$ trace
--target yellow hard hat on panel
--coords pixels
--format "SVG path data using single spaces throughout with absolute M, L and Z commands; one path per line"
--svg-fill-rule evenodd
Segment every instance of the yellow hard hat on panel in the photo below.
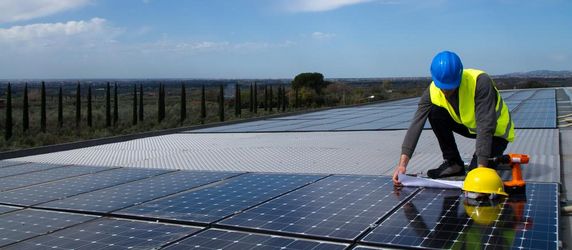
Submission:
M 469 172 L 466 176 L 465 180 L 461 189 L 467 192 L 487 194 L 492 194 L 508 196 L 508 195 L 504 190 L 504 186 L 501 177 L 497 174 L 496 170 L 490 168 L 484 167 L 477 167 Z

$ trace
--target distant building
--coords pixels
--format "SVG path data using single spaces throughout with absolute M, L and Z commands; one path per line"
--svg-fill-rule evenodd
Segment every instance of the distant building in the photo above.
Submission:
M 0 108 L 5 108 L 6 104 L 6 99 L 0 99 Z

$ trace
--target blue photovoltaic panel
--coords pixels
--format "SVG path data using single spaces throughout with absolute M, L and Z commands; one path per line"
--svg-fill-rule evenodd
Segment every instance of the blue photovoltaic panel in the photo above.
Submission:
M 182 171 L 180 172 L 170 173 L 138 181 L 79 195 L 56 201 L 49 202 L 39 205 L 41 207 L 97 212 L 109 212 L 176 193 L 213 182 L 228 178 L 238 174 L 227 172 L 206 172 Z
M 69 166 L 67 167 L 62 167 L 50 169 L 42 171 L 35 172 L 6 177 L 0 179 L 0 191 L 4 191 L 19 188 L 48 182 L 67 178 L 77 176 L 113 169 L 108 167 L 99 167 L 77 166 Z
M 1 162 L 0 160 L 0 168 L 9 166 L 25 164 L 25 162 L 19 162 L 6 160 L 2 160 Z
M 181 221 L 187 221 L 205 223 L 210 223 L 221 219 L 267 200 L 315 181 L 324 176 L 316 175 L 278 174 L 260 174 L 248 174 L 237 177 L 216 185 L 195 191 L 186 192 L 181 194 L 159 200 L 146 203 L 116 212 L 116 213 L 129 215 Z
M 27 173 L 45 170 L 60 167 L 63 165 L 45 164 L 32 163 L 28 163 L 26 164 L 18 165 L 14 165 L 6 167 L 0 168 L 0 178 L 3 177 L 12 176 Z
M 0 206 L 0 214 L 2 214 L 17 210 L 20 208 L 7 206 L 1 205 Z
M 454 190 L 425 189 L 418 193 L 407 203 L 385 220 L 361 241 L 365 243 L 382 246 L 402 247 L 470 249 L 484 247 L 494 249 L 558 249 L 558 188 L 556 184 L 527 183 L 527 192 L 526 197 L 519 197 L 515 195 L 508 199 L 502 200 L 496 204 L 488 202 L 477 204 L 472 204 L 467 200 L 463 199 L 460 191 Z
M 31 209 L 22 210 L 0 215 L 0 247 L 15 243 L 27 239 L 48 233 L 71 226 L 95 219 L 95 216 L 82 215 L 56 212 L 35 210 Z
M 178 249 L 263 249 L 289 249 L 296 250 L 300 249 L 327 250 L 345 249 L 349 244 L 333 243 L 277 236 L 257 234 L 216 229 L 210 229 L 164 248 L 169 250 Z
M 113 249 L 157 249 L 164 245 L 196 232 L 201 228 L 194 227 L 135 221 L 103 218 L 71 227 L 52 233 L 29 239 L 5 248 L 6 249 Z
M 58 181 L 13 190 L 4 192 L 0 192 L 0 202 L 6 204 L 29 206 L 64 198 L 75 195 L 117 185 L 169 172 L 168 170 L 145 169 L 135 168 L 120 168 L 93 174 L 70 178 Z
M 403 200 L 408 198 L 417 188 L 394 189 L 391 177 L 361 176 L 331 176 L 322 180 L 236 215 L 217 223 L 223 225 L 245 228 L 260 229 L 277 232 L 298 234 L 337 239 L 353 240 L 399 205 Z

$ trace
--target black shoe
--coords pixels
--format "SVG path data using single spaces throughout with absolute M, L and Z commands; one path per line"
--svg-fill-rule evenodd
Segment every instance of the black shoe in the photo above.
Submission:
M 438 167 L 439 168 L 429 170 L 427 173 L 428 177 L 434 179 L 449 177 L 454 176 L 463 176 L 465 175 L 464 164 L 460 163 L 453 162 L 446 160 Z

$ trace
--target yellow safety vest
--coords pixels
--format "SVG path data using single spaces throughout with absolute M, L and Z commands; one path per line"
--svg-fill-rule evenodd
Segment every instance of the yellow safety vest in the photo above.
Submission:
M 453 108 L 447 100 L 441 90 L 432 82 L 430 86 L 430 97 L 433 104 L 446 109 L 453 119 L 454 121 L 467 127 L 470 133 L 475 134 L 477 126 L 475 112 L 475 93 L 477 81 L 477 77 L 484 72 L 479 70 L 471 69 L 465 69 L 463 72 L 461 82 L 458 89 L 459 107 L 459 115 L 457 115 Z M 497 102 L 495 107 L 497 122 L 494 136 L 503 138 L 510 142 L 514 141 L 514 125 L 511 119 L 508 107 L 502 99 L 498 91 L 494 85 L 497 96 Z

